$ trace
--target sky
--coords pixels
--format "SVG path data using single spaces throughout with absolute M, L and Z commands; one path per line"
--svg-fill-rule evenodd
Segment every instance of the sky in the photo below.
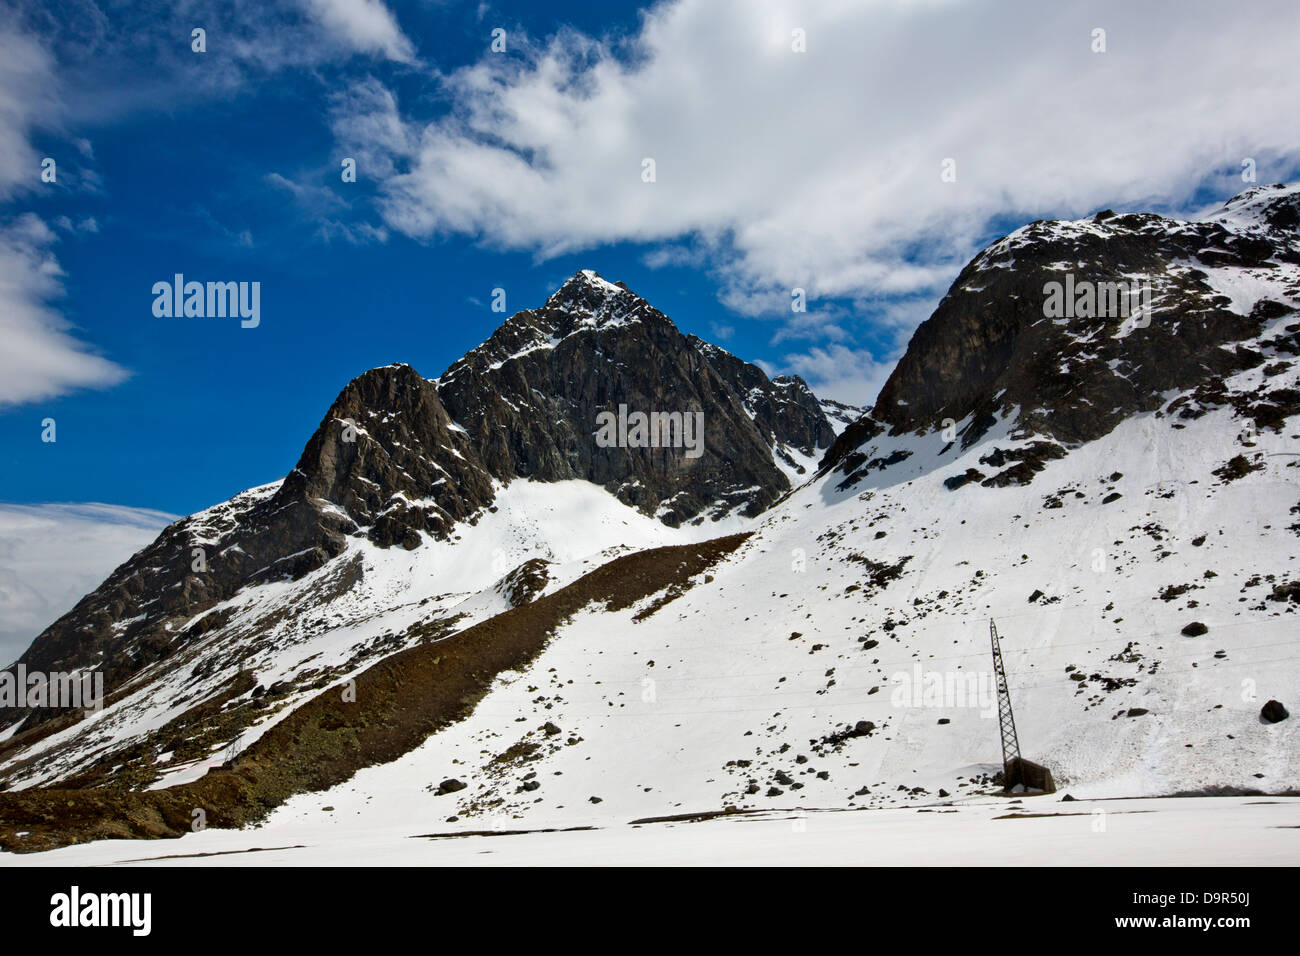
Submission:
M 1290 0 L 1043 3 L 1039 0 L 667 0 L 659 3 L 352 0 L 0 1 L 0 507 L 105 504 L 99 515 L 133 548 L 140 528 L 198 510 L 287 473 L 342 386 L 368 368 L 401 360 L 433 378 L 504 320 L 490 308 L 495 288 L 505 290 L 507 313 L 536 305 L 580 267 L 629 284 L 680 326 L 776 373 L 799 373 L 823 396 L 869 405 L 918 324 L 929 315 L 963 265 L 985 245 L 1032 219 L 1082 217 L 1102 208 L 1194 215 L 1247 188 L 1246 166 L 1260 184 L 1300 179 L 1300 73 L 1294 66 L 1300 7 Z M 154 285 L 180 273 L 190 281 L 259 282 L 259 321 L 154 315 Z M 24 539 L 9 536 L 7 552 L 22 575 Z M 805 292 L 807 311 L 791 311 L 794 289 Z

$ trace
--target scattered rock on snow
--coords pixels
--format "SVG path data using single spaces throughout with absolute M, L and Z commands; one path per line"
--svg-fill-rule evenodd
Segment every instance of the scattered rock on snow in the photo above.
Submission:
M 1290 714 L 1283 705 L 1278 701 L 1274 699 L 1267 702 L 1263 707 L 1260 714 L 1262 719 L 1269 723 L 1277 723 L 1288 718 Z
M 1300 580 L 1274 585 L 1268 599 L 1277 602 L 1287 602 L 1300 603 Z

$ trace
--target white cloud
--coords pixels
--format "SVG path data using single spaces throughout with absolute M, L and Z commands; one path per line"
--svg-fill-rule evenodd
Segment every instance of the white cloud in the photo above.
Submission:
M 867 407 L 873 406 L 880 390 L 903 354 L 914 329 L 931 314 L 935 303 L 923 294 L 899 298 L 855 301 L 854 306 L 860 314 L 869 316 L 873 341 L 877 343 L 873 348 L 853 348 L 850 335 L 836 322 L 848 324 L 847 310 L 827 308 L 820 314 L 810 313 L 785 322 L 773 339 L 773 344 L 792 339 L 822 340 L 822 344 L 811 347 L 808 351 L 784 355 L 781 371 L 802 374 L 817 395 Z
M 372 76 L 338 93 L 334 100 L 332 123 L 334 135 L 344 146 L 343 153 L 358 161 L 358 175 L 379 181 L 391 179 L 397 175 L 396 161 L 411 156 L 416 148 L 419 131 L 407 127 L 401 116 L 395 95 Z
M 390 59 L 404 63 L 414 63 L 415 47 L 402 31 L 393 15 L 380 0 L 306 0 L 307 6 L 320 23 L 337 38 L 360 52 L 381 54 Z
M 71 334 L 68 322 L 47 303 L 62 294 L 61 270 L 50 249 L 56 239 L 54 233 L 37 215 L 27 213 L 6 224 L 0 224 L 0 358 L 0 407 L 55 397 L 77 388 L 110 386 L 124 380 L 128 373 L 115 363 L 94 354 Z
M 0 665 L 14 661 L 43 629 L 72 608 L 79 599 L 97 587 L 112 570 L 155 538 L 159 530 L 176 518 L 162 512 L 99 504 L 50 504 L 42 505 L 0 505 Z
M 86 234 L 95 234 L 99 232 L 99 225 L 95 217 L 86 217 L 77 222 L 65 215 L 59 215 L 52 220 L 53 225 L 58 229 L 71 235 Z
M 0 198 L 5 198 L 24 187 L 33 188 L 40 184 L 40 157 L 30 143 L 30 133 L 39 120 L 49 118 L 56 108 L 53 77 L 53 61 L 41 45 L 29 36 L 0 28 Z
M 523 54 L 485 58 L 444 78 L 453 110 L 429 122 L 401 115 L 394 98 L 371 83 L 341 105 L 334 126 L 344 150 L 370 152 L 370 171 L 383 180 L 382 211 L 388 226 L 416 237 L 458 233 L 547 256 L 624 240 L 680 244 L 684 239 L 713 250 L 724 301 L 742 311 L 771 312 L 799 285 L 813 298 L 938 296 L 1002 216 L 1021 221 L 1041 216 L 1084 215 L 1100 207 L 1187 203 L 1199 187 L 1228 195 L 1245 187 L 1235 176 L 1244 155 L 1256 158 L 1264 182 L 1291 174 L 1300 155 L 1294 119 L 1300 72 L 1292 68 L 1300 7 L 1290 0 L 1245 3 L 1102 0 L 1081 12 L 1070 5 L 1018 0 L 997 3 L 948 0 L 828 0 L 811 5 L 765 0 L 682 0 L 652 7 L 626 55 L 605 42 L 566 30 Z M 1107 53 L 1092 53 L 1092 29 L 1107 29 Z M 941 182 L 941 162 L 956 159 L 957 182 Z M 807 53 L 790 49 L 793 29 L 806 30 Z M 656 161 L 656 183 L 642 182 L 642 159 Z M 672 250 L 648 260 L 657 267 L 676 261 Z
M 37 214 L 25 213 L 0 223 L 0 350 L 0 407 L 54 397 L 80 387 L 113 385 L 126 377 L 126 370 L 92 352 L 72 335 L 70 323 L 49 304 L 62 294 L 62 272 L 51 250 L 57 236 Z M 0 199 L 56 186 L 41 183 L 41 157 L 30 140 L 37 125 L 57 126 L 61 105 L 55 90 L 54 63 L 45 48 L 31 36 L 0 28 Z M 56 217 L 55 225 L 70 232 L 93 233 L 99 229 L 97 221 L 89 216 L 74 224 L 67 216 Z M 81 170 L 82 188 L 93 186 L 93 171 Z M 83 156 L 91 154 L 89 141 L 77 141 L 77 149 Z
M 269 185 L 288 193 L 296 202 L 307 210 L 315 212 L 345 208 L 347 204 L 331 189 L 314 183 L 301 183 L 275 172 L 264 175 L 264 181 Z
M 816 346 L 805 352 L 785 356 L 781 371 L 795 373 L 804 378 L 817 396 L 866 407 L 873 405 L 881 388 L 896 364 L 897 354 L 882 362 L 868 350 L 853 348 L 837 343 L 824 347 Z
M 36 3 L 16 5 L 11 24 L 0 25 L 0 200 L 50 189 L 100 190 L 92 143 L 84 137 L 69 137 L 57 158 L 58 186 L 41 183 L 41 156 L 32 145 L 38 127 L 64 135 L 69 124 L 104 123 L 142 109 L 162 109 L 239 89 L 256 75 L 295 66 L 310 67 L 337 56 L 338 46 L 411 64 L 416 50 L 381 0 L 295 0 L 290 4 L 235 3 L 229 12 L 226 55 L 211 60 L 195 57 L 175 37 L 188 35 L 193 15 L 183 9 L 123 8 L 114 12 L 114 30 L 100 13 L 88 21 L 51 18 Z M 71 324 L 52 304 L 62 293 L 61 270 L 51 250 L 56 235 L 42 219 L 29 211 L 0 225 L 0 407 L 56 397 L 78 388 L 111 386 L 126 378 L 126 370 L 96 354 L 74 336 Z M 325 240 L 337 235 L 353 242 L 382 241 L 387 232 L 381 227 L 326 221 L 320 231 Z M 99 232 L 95 218 L 53 217 L 54 226 L 68 234 L 83 235 Z M 305 6 L 313 21 L 308 30 L 285 30 L 288 15 L 297 16 L 295 6 Z M 231 242 L 251 248 L 254 239 L 248 230 L 228 230 L 202 212 Z M 131 62 L 151 64 L 151 69 L 131 76 L 116 67 Z M 23 23 L 44 28 L 42 37 L 19 31 Z M 283 177 L 277 185 L 295 186 Z M 299 203 L 311 199 L 295 192 Z

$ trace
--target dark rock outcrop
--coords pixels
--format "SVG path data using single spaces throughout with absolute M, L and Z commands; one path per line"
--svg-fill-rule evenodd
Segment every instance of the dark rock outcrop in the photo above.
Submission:
M 458 523 L 474 521 L 495 499 L 495 486 L 521 477 L 544 481 L 583 479 L 601 485 L 623 501 L 672 525 L 733 513 L 756 515 L 786 493 L 799 467 L 791 451 L 810 459 L 832 444 L 835 432 L 818 401 L 799 378 L 769 379 L 762 370 L 677 329 L 668 318 L 630 291 L 583 270 L 570 279 L 539 309 L 517 313 L 437 380 L 426 379 L 406 364 L 370 369 L 349 383 L 335 399 L 287 478 L 176 522 L 40 635 L 20 659 L 30 670 L 55 671 L 91 666 L 104 671 L 109 696 L 129 675 L 172 654 L 210 629 L 214 618 L 198 616 L 245 587 L 307 575 L 346 551 L 348 537 L 364 537 L 380 547 L 418 548 L 426 539 L 446 539 Z M 639 412 L 703 412 L 703 446 L 693 458 L 684 447 L 600 447 L 596 440 L 599 412 L 617 413 L 620 405 Z M 527 602 L 545 585 L 545 570 L 527 564 L 503 585 L 512 604 Z M 56 711 L 9 710 L 0 714 L 0 728 L 29 717 L 32 726 L 59 716 Z
M 843 431 L 822 461 L 822 469 L 838 466 L 862 444 L 887 428 L 893 434 L 941 429 L 946 419 L 968 423 L 959 434 L 962 447 L 970 447 L 1002 416 L 1011 415 L 1020 434 L 1048 436 L 1069 447 L 1104 436 L 1130 415 L 1143 411 L 1189 418 L 1228 403 L 1258 428 L 1277 427 L 1300 407 L 1283 388 L 1276 400 L 1267 395 L 1228 395 L 1224 378 L 1272 359 L 1300 353 L 1300 322 L 1285 326 L 1285 334 L 1259 343 L 1266 326 L 1295 313 L 1274 299 L 1261 298 L 1248 313 L 1236 310 L 1211 273 L 1220 267 L 1251 267 L 1274 276 L 1282 296 L 1300 297 L 1300 189 L 1285 186 L 1256 187 L 1229 201 L 1220 212 L 1198 222 L 1183 222 L 1149 214 L 1101 215 L 1074 222 L 1037 221 L 994 243 L 962 270 L 930 318 L 921 323 L 869 415 Z M 1062 301 L 1072 303 L 1061 318 L 1045 314 L 1049 283 L 1061 283 Z M 1091 307 L 1077 297 L 1065 299 L 1066 276 L 1070 288 L 1095 292 Z M 1150 288 L 1150 295 L 1123 298 L 1124 285 Z M 1165 406 L 1167 392 L 1189 392 Z
M 626 288 L 584 270 L 569 280 L 539 309 L 516 313 L 483 344 L 452 365 L 437 381 L 438 394 L 451 417 L 466 430 L 488 473 L 504 482 L 520 476 L 546 481 L 580 478 L 599 484 L 628 504 L 675 525 L 703 516 L 717 517 L 734 510 L 755 516 L 787 491 L 790 483 L 776 461 L 790 462 L 786 448 L 811 456 L 830 446 L 835 431 L 802 379 L 769 380 L 762 370 L 677 329 L 667 317 Z M 618 414 L 621 405 L 631 412 L 703 415 L 703 443 L 697 456 L 685 454 L 682 447 L 602 447 L 596 440 L 600 413 Z

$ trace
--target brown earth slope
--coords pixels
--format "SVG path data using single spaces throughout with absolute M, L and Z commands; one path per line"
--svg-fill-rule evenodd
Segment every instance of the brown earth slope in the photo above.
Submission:
M 700 543 L 659 548 L 620 557 L 549 596 L 510 610 L 443 640 L 417 646 L 384 659 L 355 678 L 355 701 L 345 701 L 342 685 L 328 689 L 291 713 L 231 763 L 191 783 L 156 791 L 41 789 L 0 793 L 0 849 L 27 853 L 105 838 L 173 838 L 190 831 L 200 809 L 207 826 L 229 828 L 252 824 L 297 793 L 322 790 L 345 781 L 361 768 L 396 760 L 438 731 L 470 715 L 500 673 L 524 668 L 535 659 L 567 619 L 593 602 L 618 611 L 666 589 L 671 599 L 690 586 L 689 581 L 735 550 L 749 535 L 740 534 Z

